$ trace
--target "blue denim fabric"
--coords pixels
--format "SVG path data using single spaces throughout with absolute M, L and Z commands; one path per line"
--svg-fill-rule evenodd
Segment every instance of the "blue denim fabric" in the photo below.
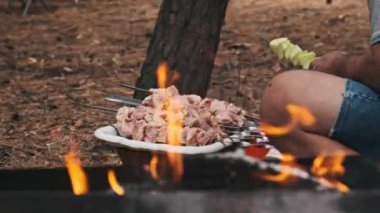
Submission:
M 347 79 L 346 82 L 346 87 L 342 104 L 337 120 L 331 131 L 331 137 L 365 156 L 380 158 L 380 94 L 371 89 L 365 85 L 355 81 Z
M 380 0 L 368 0 L 369 12 L 370 16 L 371 30 L 372 28 L 371 35 L 371 43 L 372 45 L 380 42 Z

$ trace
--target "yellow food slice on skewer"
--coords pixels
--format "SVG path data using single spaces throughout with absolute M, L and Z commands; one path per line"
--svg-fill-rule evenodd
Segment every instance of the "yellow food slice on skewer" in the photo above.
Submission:
M 294 66 L 300 66 L 304 69 L 309 69 L 310 65 L 317 57 L 315 53 L 310 51 L 302 50 L 299 46 L 292 43 L 290 41 L 288 38 L 278 38 L 273 40 L 269 43 L 271 50 L 280 58 L 278 59 L 282 59 L 284 58 L 290 60 Z

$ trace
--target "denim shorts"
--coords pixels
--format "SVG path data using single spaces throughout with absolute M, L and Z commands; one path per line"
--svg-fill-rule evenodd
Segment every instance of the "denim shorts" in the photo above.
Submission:
M 346 80 L 346 84 L 343 101 L 341 107 L 337 120 L 330 133 L 331 138 L 340 142 L 346 146 L 349 147 L 364 156 L 380 158 L 380 94 L 363 84 L 352 80 Z

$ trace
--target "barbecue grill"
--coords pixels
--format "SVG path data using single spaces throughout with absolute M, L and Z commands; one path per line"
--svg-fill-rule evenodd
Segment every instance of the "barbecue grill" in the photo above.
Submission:
M 258 167 L 237 159 L 210 158 L 210 154 L 191 156 L 184 156 L 184 174 L 181 182 L 175 183 L 163 180 L 155 182 L 143 169 L 143 162 L 150 157 L 148 152 L 136 152 L 133 157 L 140 163 L 128 162 L 131 158 L 123 159 L 127 165 L 119 167 L 86 168 L 90 185 L 90 192 L 83 196 L 77 197 L 72 194 L 66 168 L 50 169 L 0 170 L 0 205 L 3 212 L 111 212 L 115 213 L 124 212 L 249 212 L 376 212 L 380 195 L 380 172 L 376 164 L 371 161 L 357 157 L 350 157 L 345 160 L 346 173 L 340 179 L 351 188 L 352 192 L 345 194 L 332 190 L 319 190 L 315 183 L 301 179 L 291 184 L 273 183 L 262 180 L 255 175 L 263 171 Z M 109 186 L 106 177 L 106 173 L 109 168 L 114 169 L 121 184 L 125 189 L 125 196 L 116 196 Z M 303 159 L 298 162 L 306 167 L 310 166 L 312 159 Z M 270 160 L 266 162 L 276 164 L 277 160 Z M 230 147 L 225 153 L 233 151 Z

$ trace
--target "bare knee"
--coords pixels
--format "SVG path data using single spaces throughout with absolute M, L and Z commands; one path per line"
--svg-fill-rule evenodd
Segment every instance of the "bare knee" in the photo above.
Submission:
M 341 95 L 344 90 L 345 81 L 341 78 L 331 75 L 319 72 L 307 71 L 289 71 L 280 74 L 273 78 L 265 90 L 261 102 L 261 117 L 264 122 L 276 125 L 285 125 L 289 120 L 289 116 L 286 108 L 288 104 L 294 104 L 305 107 L 314 115 L 317 120 L 316 124 L 310 127 L 305 127 L 305 130 L 320 134 L 326 135 L 330 130 L 337 117 L 342 99 Z
M 276 125 L 282 125 L 286 123 L 288 119 L 288 115 L 286 109 L 286 105 L 291 102 L 290 97 L 290 93 L 294 93 L 296 91 L 292 91 L 292 81 L 301 81 L 301 78 L 304 78 L 303 73 L 307 71 L 289 71 L 276 75 L 270 82 L 264 92 L 261 101 L 261 105 L 260 109 L 261 119 L 265 122 L 270 123 Z
M 290 152 L 299 156 L 304 156 L 314 154 L 326 149 L 333 150 L 341 149 L 341 145 L 328 138 L 328 134 L 337 117 L 342 99 L 341 94 L 344 90 L 344 79 L 339 78 L 334 76 L 318 72 L 308 71 L 288 71 L 275 76 L 264 91 L 261 101 L 261 118 L 263 122 L 278 126 L 284 126 L 289 122 L 290 118 L 287 109 L 287 104 L 294 104 L 305 107 L 313 114 L 317 122 L 310 126 L 299 125 L 287 134 L 280 137 L 271 137 L 272 144 L 282 151 Z

